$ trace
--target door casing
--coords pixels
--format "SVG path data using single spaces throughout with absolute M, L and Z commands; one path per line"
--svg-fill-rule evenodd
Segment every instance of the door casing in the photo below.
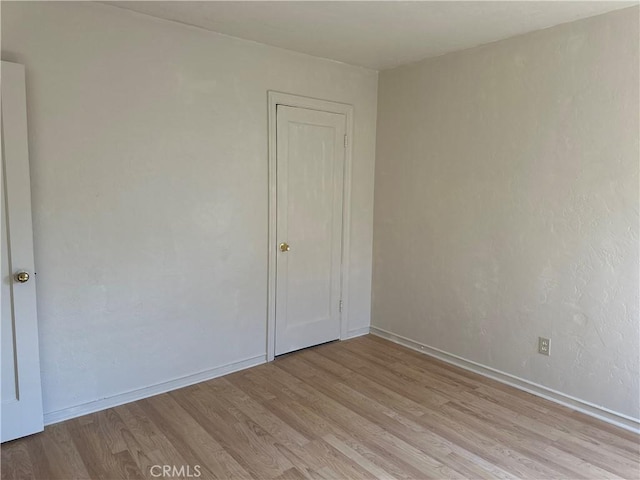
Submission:
M 340 318 L 340 340 L 345 339 L 347 335 L 349 303 L 349 270 L 351 199 L 352 146 L 353 130 L 353 105 L 272 91 L 268 91 L 268 196 L 268 288 L 267 311 L 267 361 L 271 361 L 275 358 L 276 286 L 276 269 L 277 247 L 276 229 L 277 211 L 277 180 L 276 176 L 277 158 L 276 140 L 277 122 L 277 105 L 309 109 L 345 115 L 347 142 L 345 149 L 345 155 L 343 183 L 343 201 L 341 291 L 342 306 Z

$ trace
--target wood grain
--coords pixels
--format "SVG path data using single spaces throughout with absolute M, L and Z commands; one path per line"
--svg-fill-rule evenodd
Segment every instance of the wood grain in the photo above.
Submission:
M 277 358 L 274 362 L 175 391 L 47 427 L 43 433 L 1 445 L 2 479 L 35 479 L 39 480 L 191 478 L 214 479 L 302 479 L 551 478 L 640 478 L 640 436 L 505 385 L 433 359 L 377 337 L 369 336 L 328 344 Z M 163 465 L 178 468 L 165 477 L 156 477 Z

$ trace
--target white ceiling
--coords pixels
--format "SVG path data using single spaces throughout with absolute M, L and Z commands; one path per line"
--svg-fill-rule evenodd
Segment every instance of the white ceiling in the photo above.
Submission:
M 286 1 L 119 1 L 105 3 L 147 14 L 266 44 L 364 67 L 381 70 L 567 22 L 638 4 L 638 2 L 598 1 L 340 1 Z

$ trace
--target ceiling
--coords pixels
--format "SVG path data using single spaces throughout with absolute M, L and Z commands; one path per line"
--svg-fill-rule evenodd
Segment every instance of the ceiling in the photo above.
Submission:
M 312 55 L 379 70 L 387 69 L 426 58 L 487 43 L 528 32 L 638 4 L 638 2 L 598 1 L 339 1 L 286 1 L 119 1 L 105 3 L 221 33 Z

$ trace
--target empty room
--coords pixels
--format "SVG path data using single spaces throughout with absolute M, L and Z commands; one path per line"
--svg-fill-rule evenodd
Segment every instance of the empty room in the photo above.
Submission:
M 1 480 L 236 479 L 240 480 L 397 479 L 640 479 L 640 2 L 621 1 L 1 1 L 1 27 L 2 235 L 0 469 Z

